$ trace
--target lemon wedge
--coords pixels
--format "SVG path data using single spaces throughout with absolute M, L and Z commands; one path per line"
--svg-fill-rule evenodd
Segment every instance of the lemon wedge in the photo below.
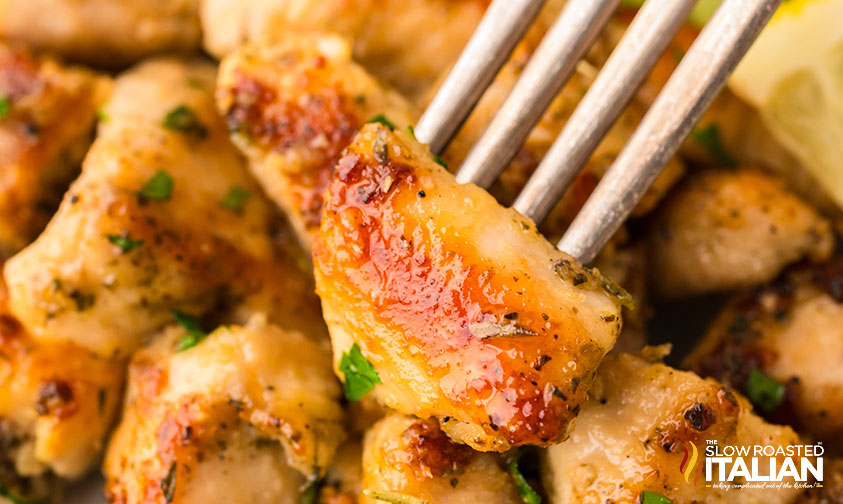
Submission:
M 758 109 L 764 123 L 780 143 L 800 160 L 839 205 L 843 206 L 843 0 L 786 0 L 752 47 L 731 78 L 729 84 L 732 91 Z

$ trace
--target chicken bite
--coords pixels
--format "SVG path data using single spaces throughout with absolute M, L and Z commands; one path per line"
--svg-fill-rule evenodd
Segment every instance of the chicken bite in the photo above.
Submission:
M 66 342 L 40 342 L 31 337 L 23 327 L 7 309 L 5 288 L 0 282 L 0 353 L 3 357 L 0 374 L 0 481 L 8 494 L 23 501 L 39 501 L 59 493 L 61 485 L 55 476 L 72 479 L 81 476 L 96 460 L 103 445 L 103 439 L 114 421 L 120 402 L 123 377 L 123 362 L 99 357 L 82 347 Z
M 257 503 L 299 502 L 300 491 L 326 467 L 344 436 L 339 385 L 331 372 L 329 349 L 297 332 L 283 331 L 257 315 L 245 326 L 222 326 L 192 347 L 184 348 L 193 335 L 183 327 L 171 327 L 132 358 L 124 416 L 110 443 L 104 466 L 109 500 L 128 504 L 149 502 L 196 503 L 214 502 Z
M 782 182 L 757 169 L 744 168 L 737 170 L 707 170 L 689 178 L 684 185 L 670 195 L 656 217 L 650 233 L 653 284 L 665 296 L 682 296 L 741 288 L 772 280 L 788 265 L 804 258 L 819 261 L 828 257 L 834 246 L 830 223 L 802 200 L 789 192 Z
M 204 0 L 200 6 L 205 48 L 220 59 L 235 50 L 243 43 L 272 44 L 291 32 L 336 32 L 353 41 L 355 58 L 366 68 L 415 101 L 456 60 L 484 13 L 489 0 Z
M 51 57 L 37 56 L 23 47 L 0 43 L 0 258 L 6 259 L 32 241 L 44 227 L 57 207 L 66 188 L 78 172 L 79 166 L 91 141 L 98 107 L 104 99 L 108 89 L 108 79 L 81 68 L 65 66 Z
M 99 65 L 124 66 L 156 53 L 197 50 L 200 44 L 199 0 L 0 0 L 0 37 L 12 41 L 24 42 L 38 49 L 57 53 L 69 59 Z
M 410 134 L 378 124 L 365 125 L 338 164 L 328 191 L 319 234 L 314 244 L 314 264 L 317 287 L 334 346 L 335 365 L 340 365 L 346 352 L 350 359 L 368 359 L 379 377 L 365 376 L 374 385 L 373 396 L 391 408 L 423 418 L 438 417 L 449 436 L 482 451 L 503 451 L 522 444 L 546 445 L 562 441 L 584 398 L 600 359 L 611 349 L 621 328 L 620 307 L 628 295 L 596 270 L 586 268 L 556 249 L 538 233 L 533 223 L 513 210 L 500 207 L 489 194 L 473 185 L 459 185 Z M 344 374 L 348 391 L 349 374 Z
M 227 139 L 225 127 L 216 115 L 213 97 L 215 74 L 212 64 L 168 59 L 147 62 L 116 80 L 114 93 L 105 110 L 107 117 L 85 161 L 80 178 L 74 182 L 46 230 L 32 245 L 5 264 L 11 309 L 36 338 L 71 341 L 104 356 L 127 356 L 150 334 L 172 320 L 173 310 L 200 316 L 214 308 L 263 296 L 271 320 L 308 334 L 324 332 L 315 298 L 304 293 L 311 287 L 303 272 L 288 263 L 271 237 L 279 217 L 248 174 L 241 158 Z
M 684 366 L 704 376 L 710 376 L 745 393 L 755 403 L 756 411 L 774 421 L 785 422 L 818 441 L 823 441 L 829 450 L 843 450 L 843 420 L 838 413 L 843 410 L 843 267 L 843 257 L 837 256 L 826 264 L 801 266 L 790 271 L 770 284 L 755 287 L 734 296 L 713 324 L 697 347 L 685 360 Z
M 425 420 L 398 414 L 393 414 L 376 423 L 366 434 L 363 447 L 363 496 L 359 504 L 375 504 L 379 502 L 423 502 L 429 504 L 469 504 L 481 502 L 485 504 L 518 504 L 523 502 L 501 456 L 494 454 L 477 452 L 466 446 L 451 441 L 434 419 Z M 400 497 L 417 500 L 400 501 Z
M 220 113 L 226 117 L 234 142 L 249 159 L 251 169 L 271 198 L 284 210 L 297 232 L 301 243 L 309 250 L 320 220 L 323 195 L 342 151 L 365 122 L 378 117 L 387 118 L 401 128 L 407 128 L 417 116 L 416 110 L 400 95 L 382 86 L 351 59 L 351 46 L 338 35 L 288 35 L 276 45 L 243 47 L 224 60 L 221 66 L 217 95 Z
M 691 473 L 687 483 L 681 468 L 685 450 L 704 450 L 709 439 L 723 446 L 771 445 L 782 446 L 801 444 L 799 437 L 788 427 L 768 424 L 754 414 L 748 401 L 717 382 L 673 369 L 658 362 L 663 353 L 651 347 L 640 356 L 621 354 L 608 356 L 601 366 L 584 407 L 568 440 L 547 450 L 544 470 L 545 486 L 552 504 L 639 504 L 643 492 L 653 492 L 678 503 L 789 503 L 803 490 L 796 488 L 709 488 L 702 481 L 695 485 L 695 472 Z M 769 470 L 769 464 L 762 456 L 758 466 L 762 475 Z

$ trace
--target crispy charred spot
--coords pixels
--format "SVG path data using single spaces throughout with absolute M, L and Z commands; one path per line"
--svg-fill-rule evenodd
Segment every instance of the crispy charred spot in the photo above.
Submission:
M 435 420 L 425 420 L 414 423 L 403 432 L 402 437 L 406 452 L 409 457 L 409 463 L 418 477 L 427 478 L 441 477 L 450 474 L 458 474 L 470 463 L 474 452 L 468 447 L 464 445 L 453 443 L 439 427 Z M 392 464 L 396 460 L 390 460 Z
M 838 255 L 826 264 L 818 265 L 812 268 L 811 279 L 815 285 L 828 294 L 832 299 L 838 303 L 843 303 L 843 255 Z
M 74 390 L 68 382 L 59 380 L 49 380 L 40 384 L 38 391 L 38 397 L 35 408 L 38 414 L 42 416 L 51 415 L 63 420 L 71 416 L 77 411 L 78 406 L 74 400 Z
M 684 418 L 689 421 L 693 428 L 699 431 L 706 431 L 716 420 L 716 415 L 708 406 L 702 403 L 696 403 L 684 413 Z
M 291 188 L 295 191 L 298 201 L 298 207 L 308 226 L 317 228 L 321 214 L 322 196 L 331 179 L 332 170 L 342 151 L 350 142 L 362 123 L 354 112 L 355 104 L 340 90 L 329 87 L 309 89 L 303 100 L 280 96 L 272 87 L 241 71 L 237 75 L 236 81 L 230 92 L 232 96 L 231 104 L 225 114 L 230 131 L 241 134 L 268 150 L 283 151 L 295 146 L 307 146 L 310 158 L 307 167 L 291 177 Z M 306 74 L 302 78 L 305 86 L 309 80 Z

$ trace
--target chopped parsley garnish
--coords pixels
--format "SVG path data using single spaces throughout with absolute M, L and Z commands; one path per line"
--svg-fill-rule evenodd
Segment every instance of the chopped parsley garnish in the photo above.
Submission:
M 232 212 L 238 213 L 242 211 L 245 203 L 251 195 L 248 190 L 240 186 L 232 186 L 221 203 L 223 208 Z
M 319 496 L 320 494 L 323 481 L 322 479 L 313 479 L 307 486 L 300 494 L 300 504 L 317 504 L 319 500 Z
M 393 504 L 427 504 L 426 501 L 416 497 L 398 493 L 373 490 L 365 490 L 364 494 L 375 499 L 376 500 Z
M 184 351 L 197 345 L 209 335 L 202 330 L 198 320 L 194 317 L 175 310 L 170 313 L 175 321 L 187 331 L 187 335 L 180 338 L 176 344 L 176 348 L 178 352 Z
M 376 369 L 362 354 L 358 344 L 354 343 L 348 352 L 343 352 L 339 366 L 339 370 L 345 375 L 345 394 L 348 399 L 352 401 L 358 401 L 377 384 L 381 384 L 382 382 Z
M 0 482 L 0 497 L 2 497 L 9 501 L 13 504 L 35 504 L 35 501 L 28 501 L 20 498 L 14 495 Z
M 164 479 L 161 480 L 160 486 L 165 499 L 165 502 L 168 503 L 172 501 L 174 494 L 176 482 L 177 468 L 177 464 L 174 460 L 170 466 L 167 474 Z
M 130 237 L 127 232 L 123 234 L 107 234 L 106 237 L 111 243 L 119 248 L 123 253 L 127 253 L 139 247 L 144 243 L 143 240 L 135 240 Z
M 522 500 L 526 504 L 540 504 L 542 500 L 539 494 L 533 489 L 519 470 L 518 463 L 522 453 L 518 453 L 509 464 L 508 471 L 514 482 L 518 493 Z
M 6 97 L 0 95 L 0 119 L 2 119 L 10 113 L 11 109 L 11 104 L 10 100 Z
M 189 135 L 193 135 L 201 139 L 205 138 L 208 132 L 206 127 L 201 123 L 193 110 L 185 105 L 180 105 L 167 113 L 163 121 L 162 125 L 167 129 L 184 133 Z
M 173 181 L 172 177 L 163 170 L 159 170 L 144 186 L 139 192 L 139 196 L 151 200 L 166 201 L 170 199 L 172 193 Z
M 446 162 L 440 156 L 436 154 L 432 154 L 434 161 L 438 164 L 446 169 L 448 168 L 448 166 Z
M 777 408 L 783 401 L 785 393 L 785 389 L 784 385 L 773 379 L 758 369 L 752 369 L 744 386 L 744 392 L 751 402 L 765 412 L 771 412 Z
M 416 139 L 415 130 L 413 125 L 409 125 L 407 129 L 408 129 L 408 131 L 413 138 Z
M 707 125 L 699 127 L 692 131 L 690 138 L 698 145 L 707 151 L 712 158 L 717 162 L 728 168 L 736 168 L 737 162 L 733 156 L 727 150 L 723 144 L 719 125 L 716 123 L 711 123 Z
M 653 492 L 645 491 L 641 493 L 639 501 L 640 504 L 672 504 L 672 501 L 660 494 Z
M 383 114 L 379 114 L 370 119 L 367 123 L 378 123 L 389 128 L 391 130 L 395 130 L 395 124 L 386 118 Z

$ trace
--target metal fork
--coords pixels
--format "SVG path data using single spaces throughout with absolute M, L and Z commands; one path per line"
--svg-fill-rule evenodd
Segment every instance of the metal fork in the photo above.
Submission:
M 725 0 L 691 46 L 637 128 L 559 242 L 557 247 L 586 263 L 591 262 L 636 205 L 707 108 L 782 0 Z M 646 0 L 594 82 L 512 206 L 538 223 L 545 218 L 636 92 L 690 12 L 697 0 Z M 513 89 L 455 175 L 458 181 L 488 188 L 510 162 L 552 100 L 575 70 L 576 66 L 609 19 L 621 0 L 569 0 L 553 26 L 549 29 Z M 472 38 L 417 125 L 414 134 L 436 154 L 441 153 L 458 130 L 538 14 L 545 0 L 493 0 Z

